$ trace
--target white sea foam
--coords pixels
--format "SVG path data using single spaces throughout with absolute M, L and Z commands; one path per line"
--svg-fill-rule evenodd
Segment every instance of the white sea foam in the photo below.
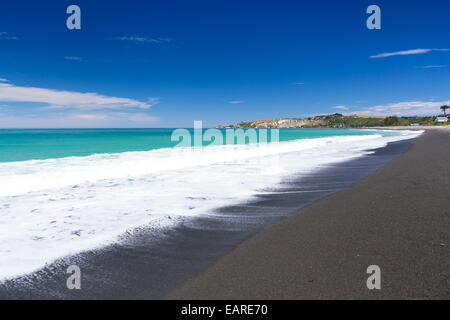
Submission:
M 211 213 L 214 208 L 250 200 L 256 194 L 263 193 L 265 188 L 274 186 L 291 173 L 312 171 L 322 165 L 344 161 L 366 154 L 368 150 L 384 146 L 389 142 L 415 137 L 421 132 L 402 131 L 395 136 L 382 137 L 382 135 L 340 136 L 257 145 L 235 145 L 207 147 L 193 152 L 189 149 L 177 148 L 115 154 L 98 154 L 93 156 L 5 163 L 0 163 L 0 281 L 32 272 L 61 257 L 104 246 L 119 240 L 120 235 L 136 227 L 149 226 L 156 230 L 174 225 L 184 216 L 194 216 Z

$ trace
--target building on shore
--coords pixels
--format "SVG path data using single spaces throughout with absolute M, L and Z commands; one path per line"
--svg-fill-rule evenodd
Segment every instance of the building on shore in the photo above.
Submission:
M 447 122 L 448 120 L 448 118 L 446 117 L 436 117 L 435 122 Z

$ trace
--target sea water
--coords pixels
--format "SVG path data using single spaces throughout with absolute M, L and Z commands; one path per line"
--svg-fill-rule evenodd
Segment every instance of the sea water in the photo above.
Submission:
M 280 129 L 278 143 L 263 143 L 215 145 L 194 150 L 190 148 L 176 148 L 176 142 L 171 140 L 173 129 L 114 129 L 74 130 L 0 130 L 0 281 L 33 272 L 60 258 L 92 249 L 97 249 L 120 240 L 121 236 L 140 227 L 150 228 L 154 233 L 175 226 L 184 218 L 214 213 L 219 207 L 250 201 L 256 196 L 275 186 L 294 173 L 307 173 L 329 164 L 346 161 L 369 153 L 374 149 L 386 146 L 390 142 L 417 137 L 421 132 L 335 129 Z

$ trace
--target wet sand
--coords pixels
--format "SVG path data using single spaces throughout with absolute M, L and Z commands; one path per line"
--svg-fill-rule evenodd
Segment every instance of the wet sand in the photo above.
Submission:
M 192 278 L 165 297 L 171 299 L 450 299 L 450 130 L 428 130 L 423 136 L 414 141 L 410 149 L 371 175 L 358 182 L 351 188 L 335 193 L 312 204 L 260 231 L 242 243 L 201 274 Z M 378 265 L 381 270 L 381 290 L 368 290 L 366 285 L 368 265 Z
M 155 230 L 143 227 L 123 236 L 122 241 L 98 250 L 94 250 L 61 259 L 32 274 L 17 278 L 0 284 L 0 299 L 160 299 L 190 279 L 201 273 L 258 231 L 294 213 L 299 209 L 329 195 L 348 188 L 361 179 L 374 172 L 408 149 L 412 143 L 408 140 L 402 140 L 376 150 L 372 153 L 349 161 L 322 166 L 313 172 L 300 172 L 285 178 L 282 183 L 259 195 L 254 200 L 235 205 L 220 208 L 209 214 L 180 220 L 176 227 L 165 230 Z M 66 286 L 67 275 L 66 268 L 73 264 L 78 265 L 82 271 L 81 290 L 68 290 Z

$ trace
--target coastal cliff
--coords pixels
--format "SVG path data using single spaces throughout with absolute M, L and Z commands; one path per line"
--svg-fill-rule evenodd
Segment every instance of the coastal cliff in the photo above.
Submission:
M 449 125 L 446 115 L 432 116 L 425 116 L 421 117 L 417 116 L 410 117 L 384 116 L 345 115 L 343 115 L 335 112 L 335 114 L 323 115 L 307 118 L 285 118 L 270 120 L 257 120 L 230 125 L 219 125 L 215 128 L 255 128 L 259 129 L 270 128 L 357 128 L 380 127 L 405 126 L 445 126 Z
M 326 121 L 320 120 L 298 119 L 290 119 L 286 118 L 286 119 L 262 120 L 258 120 L 231 125 L 220 125 L 216 128 L 293 128 L 314 127 L 318 127 L 327 125 Z
M 337 114 L 317 116 L 309 118 L 285 118 L 269 120 L 258 120 L 230 125 L 218 125 L 217 128 L 337 128 L 362 127 L 383 126 L 386 117 L 373 117 L 353 115 L 351 116 L 346 116 L 335 113 Z

